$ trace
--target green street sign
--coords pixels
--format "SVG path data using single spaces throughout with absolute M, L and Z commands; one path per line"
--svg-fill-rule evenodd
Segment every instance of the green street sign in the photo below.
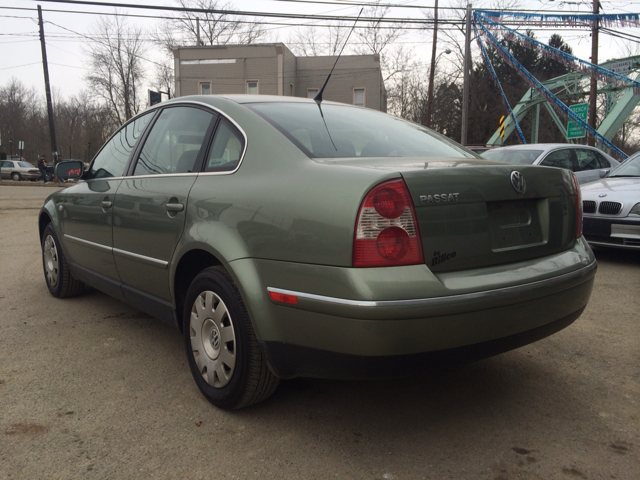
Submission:
M 567 129 L 567 139 L 580 138 L 585 137 L 586 131 L 584 127 L 569 118 Z M 587 121 L 588 107 L 590 104 L 586 103 L 579 104 L 573 105 L 569 107 L 580 119 L 586 122 Z

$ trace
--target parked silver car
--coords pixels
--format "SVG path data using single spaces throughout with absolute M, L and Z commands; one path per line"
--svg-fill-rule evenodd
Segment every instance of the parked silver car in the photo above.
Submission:
M 29 162 L 14 160 L 2 160 L 0 163 L 0 168 L 1 178 L 11 179 L 15 181 L 26 180 L 34 180 L 39 178 L 41 174 L 38 168 Z
M 582 194 L 584 215 L 583 220 L 583 233 L 590 245 L 640 250 L 640 152 L 638 152 L 601 180 L 586 185 L 581 188 Z
M 576 144 L 553 144 L 526 144 L 509 146 L 488 150 L 480 155 L 489 160 L 514 163 L 540 165 L 554 167 L 564 168 L 574 172 L 580 184 L 596 181 L 601 178 L 613 168 L 618 166 L 619 162 L 597 148 Z

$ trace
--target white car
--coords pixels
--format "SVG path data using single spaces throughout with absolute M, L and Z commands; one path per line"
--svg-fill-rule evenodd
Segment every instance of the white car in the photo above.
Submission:
M 581 187 L 584 214 L 583 219 L 583 233 L 588 242 L 594 246 L 599 246 L 632 249 L 640 249 L 640 151 L 600 180 Z
M 11 160 L 2 160 L 0 163 L 0 172 L 1 178 L 11 179 L 15 181 L 28 180 L 37 180 L 41 175 L 41 173 L 37 167 L 30 163 L 25 161 Z
M 525 144 L 502 147 L 489 150 L 480 155 L 489 160 L 513 163 L 528 164 L 564 168 L 574 172 L 580 184 L 596 181 L 601 178 L 613 168 L 617 167 L 620 163 L 597 148 L 584 145 L 574 144 Z

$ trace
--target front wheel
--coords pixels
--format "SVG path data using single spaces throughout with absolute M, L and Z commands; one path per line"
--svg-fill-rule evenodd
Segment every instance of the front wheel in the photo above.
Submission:
M 63 252 L 54 229 L 50 222 L 45 229 L 42 239 L 42 256 L 44 273 L 47 286 L 51 294 L 59 298 L 69 297 L 78 295 L 83 292 L 85 287 L 84 283 L 74 278 L 71 274 Z
M 223 267 L 213 267 L 205 270 L 194 279 L 187 293 L 184 312 L 184 336 L 187 358 L 191 372 L 201 392 L 212 404 L 225 409 L 237 409 L 263 401 L 275 391 L 280 380 L 268 369 L 266 357 L 259 346 L 247 312 L 236 285 Z

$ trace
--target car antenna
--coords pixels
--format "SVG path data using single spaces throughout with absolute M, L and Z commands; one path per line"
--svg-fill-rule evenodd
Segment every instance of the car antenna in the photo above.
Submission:
M 330 78 L 345 47 L 348 42 L 349 38 L 355 27 L 364 9 L 365 8 L 361 8 L 360 12 L 357 17 L 351 30 L 348 35 L 338 56 L 331 70 L 322 87 L 318 93 L 314 98 L 315 101 L 319 106 L 323 100 L 322 95 L 324 90 L 327 85 Z
M 355 27 L 364 9 L 365 8 L 361 8 L 352 28 L 347 37 L 339 54 L 322 87 L 318 93 L 314 98 L 314 100 L 318 106 L 325 128 L 333 146 L 336 152 L 338 151 L 329 131 L 322 110 L 321 106 L 322 100 L 322 95 L 324 90 L 327 85 L 330 78 L 345 47 L 348 42 L 349 38 Z

